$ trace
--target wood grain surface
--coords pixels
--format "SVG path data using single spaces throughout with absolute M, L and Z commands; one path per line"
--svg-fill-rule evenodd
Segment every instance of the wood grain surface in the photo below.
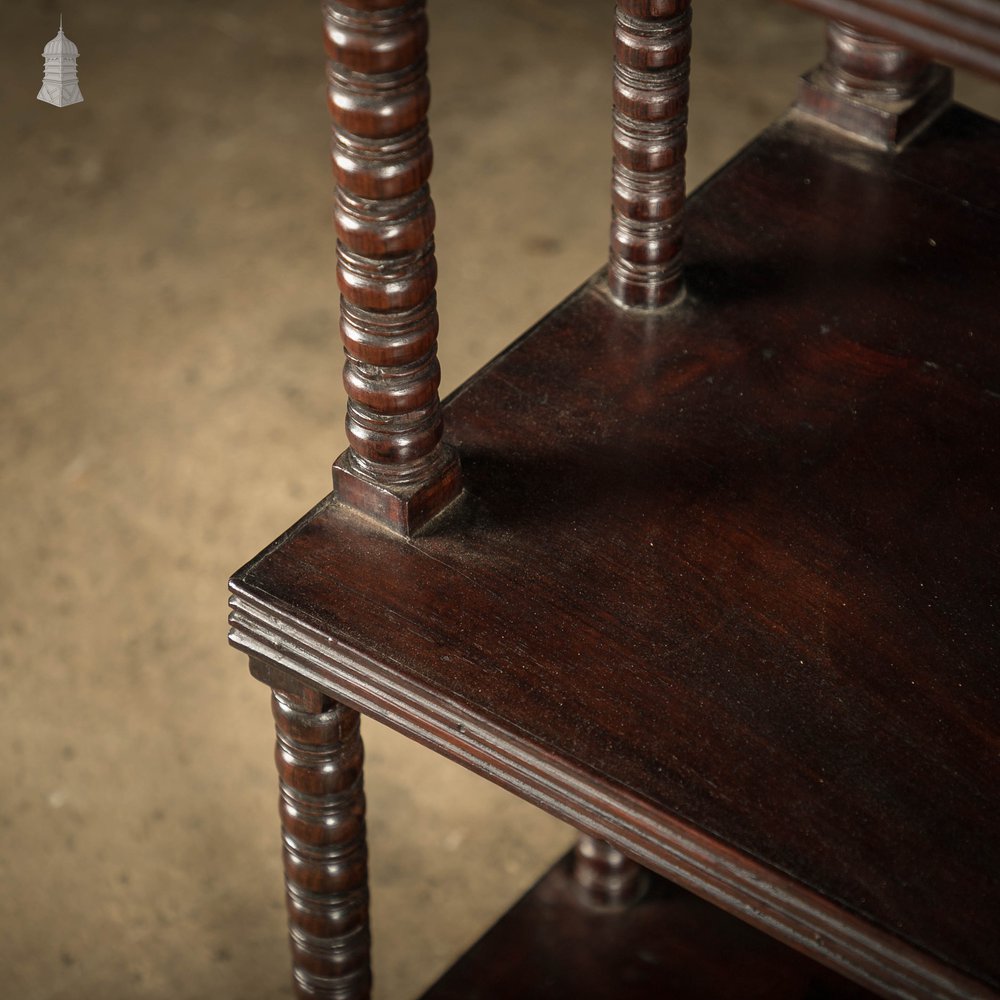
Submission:
M 652 877 L 641 900 L 625 910 L 590 906 L 574 887 L 569 855 L 560 861 L 421 998 L 428 1000 L 662 1000 L 869 1000 L 873 995 L 664 880 Z
M 233 641 L 514 790 L 708 899 L 887 996 L 996 997 L 1000 982 L 997 938 L 1000 859 L 997 800 L 1000 625 L 1000 340 L 997 329 L 999 126 L 954 108 L 894 157 L 860 148 L 794 117 L 768 131 L 702 188 L 687 206 L 687 298 L 669 312 L 622 311 L 599 274 L 446 401 L 450 441 L 461 451 L 468 491 L 460 505 L 413 540 L 400 539 L 337 502 L 325 501 L 234 578 Z

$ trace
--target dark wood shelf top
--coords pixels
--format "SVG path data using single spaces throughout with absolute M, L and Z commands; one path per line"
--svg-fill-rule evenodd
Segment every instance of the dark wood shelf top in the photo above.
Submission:
M 686 210 L 687 298 L 670 312 L 624 312 L 609 302 L 599 274 L 450 398 L 445 434 L 461 453 L 467 493 L 423 535 L 404 541 L 329 499 L 233 578 L 233 639 L 267 675 L 265 657 L 593 833 L 715 903 L 883 992 L 916 997 L 996 996 L 1000 981 L 1000 854 L 997 707 L 1000 700 L 1000 308 L 1000 128 L 956 107 L 896 157 L 865 150 L 792 118 L 766 132 L 692 197 Z
M 584 900 L 571 875 L 571 854 L 557 862 L 519 901 L 422 996 L 421 1000 L 644 1000 L 852 1000 L 871 1000 L 872 994 L 667 881 L 651 876 L 645 894 L 636 904 L 624 910 L 598 908 Z

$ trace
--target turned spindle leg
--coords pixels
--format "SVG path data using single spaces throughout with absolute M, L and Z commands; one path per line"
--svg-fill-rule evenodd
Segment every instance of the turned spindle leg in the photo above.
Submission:
M 676 300 L 682 292 L 681 246 L 691 34 L 689 0 L 619 0 L 616 7 L 613 128 L 612 227 L 608 281 L 612 297 L 625 306 L 656 308 Z
M 410 534 L 445 507 L 461 490 L 456 453 L 442 442 L 442 418 L 437 389 L 440 376 L 436 352 L 438 322 L 435 293 L 434 212 L 428 185 L 432 156 L 427 124 L 429 89 L 426 72 L 427 23 L 423 0 L 336 0 L 323 5 L 333 137 L 333 165 L 338 188 L 335 211 L 338 239 L 338 277 L 341 294 L 341 333 L 346 353 L 344 380 L 348 395 L 347 431 L 350 447 L 334 464 L 334 489 L 341 500 L 401 533 Z
M 647 883 L 646 870 L 604 841 L 585 835 L 581 835 L 574 850 L 573 867 L 573 877 L 584 897 L 594 905 L 609 907 L 625 907 L 637 901 L 645 891 Z
M 922 128 L 950 102 L 952 87 L 951 71 L 902 46 L 862 32 L 845 23 L 831 20 L 827 27 L 827 49 L 824 62 L 802 78 L 796 108 L 839 128 L 868 143 L 887 149 L 894 149 Z
M 370 993 L 368 900 L 363 781 L 363 753 L 357 713 L 317 694 L 295 696 L 275 689 L 271 698 L 277 736 L 275 753 L 279 779 L 287 906 L 296 996 L 326 1000 L 365 1000 Z

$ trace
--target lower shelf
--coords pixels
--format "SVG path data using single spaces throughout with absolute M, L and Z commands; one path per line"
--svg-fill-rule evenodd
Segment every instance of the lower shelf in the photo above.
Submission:
M 870 993 L 665 880 L 649 875 L 649 889 L 638 903 L 628 909 L 603 909 L 587 903 L 571 878 L 571 854 L 555 864 L 421 999 L 426 1000 L 522 1000 L 671 998 L 677 1000 L 831 1000 L 873 997 Z

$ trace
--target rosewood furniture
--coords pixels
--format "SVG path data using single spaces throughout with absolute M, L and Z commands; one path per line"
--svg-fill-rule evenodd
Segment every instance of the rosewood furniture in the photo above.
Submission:
M 272 691 L 295 989 L 301 997 L 362 998 L 370 992 L 361 712 L 386 723 L 575 825 L 581 842 L 428 993 L 427 998 L 522 997 L 1000 997 L 999 701 L 1000 485 L 1000 126 L 950 102 L 950 75 L 931 56 L 1000 76 L 1000 11 L 993 0 L 811 0 L 803 5 L 832 16 L 825 63 L 804 78 L 796 106 L 686 200 L 683 181 L 690 16 L 687 0 L 618 0 L 615 34 L 611 262 L 443 403 L 439 403 L 423 3 L 416 0 L 339 0 L 324 5 L 334 146 L 349 450 L 334 465 L 334 492 L 232 578 L 232 640 Z

